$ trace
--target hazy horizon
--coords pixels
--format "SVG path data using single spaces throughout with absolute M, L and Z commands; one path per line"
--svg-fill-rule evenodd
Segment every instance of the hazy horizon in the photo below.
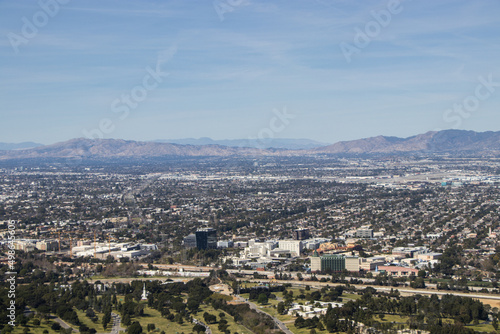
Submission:
M 434 130 L 430 130 L 422 133 L 418 133 L 403 137 L 399 136 L 392 136 L 381 134 L 368 137 L 362 137 L 346 140 L 341 140 L 334 142 L 323 142 L 308 138 L 283 138 L 279 137 L 259 139 L 260 138 L 224 138 L 218 139 L 207 137 L 197 137 L 175 138 L 159 138 L 151 140 L 139 140 L 123 138 L 107 137 L 103 139 L 133 141 L 144 142 L 169 142 L 189 140 L 196 140 L 196 141 L 205 139 L 215 141 L 213 142 L 230 141 L 239 141 L 252 139 L 260 145 L 264 142 L 275 140 L 278 141 L 282 140 L 301 141 L 301 140 L 314 142 L 326 145 L 332 145 L 341 142 L 345 142 L 359 140 L 381 136 L 386 137 L 396 137 L 402 139 L 406 139 L 427 133 Z M 0 144 L 23 144 L 28 143 L 41 144 L 46 146 L 73 140 L 84 139 L 102 139 L 100 138 L 95 138 L 75 137 L 60 141 L 48 143 L 43 143 L 34 141 L 12 142 L 0 142 Z M 464 129 L 445 129 L 437 131 L 451 130 L 470 131 L 474 131 L 478 133 L 489 132 L 500 132 L 495 130 L 479 131 Z

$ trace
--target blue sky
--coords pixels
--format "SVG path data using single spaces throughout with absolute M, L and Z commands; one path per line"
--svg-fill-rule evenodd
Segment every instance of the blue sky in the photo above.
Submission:
M 453 128 L 481 131 L 500 130 L 500 17 L 500 2 L 495 0 L 475 1 L 360 1 L 296 0 L 268 1 L 246 0 L 187 1 L 73 0 L 10 1 L 0 0 L 0 142 L 34 141 L 48 144 L 84 136 L 144 140 L 195 137 L 230 139 L 255 137 L 308 138 L 330 143 L 379 135 L 408 136 L 433 130 Z M 275 115 L 292 115 L 282 120 Z

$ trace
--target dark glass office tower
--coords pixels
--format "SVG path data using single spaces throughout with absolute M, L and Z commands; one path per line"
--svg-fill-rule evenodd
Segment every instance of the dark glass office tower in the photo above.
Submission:
M 211 228 L 204 228 L 196 231 L 196 245 L 198 249 L 216 249 L 217 247 L 217 241 L 216 230 Z

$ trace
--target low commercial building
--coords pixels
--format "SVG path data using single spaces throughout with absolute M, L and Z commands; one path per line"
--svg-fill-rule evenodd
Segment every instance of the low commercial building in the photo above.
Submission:
M 378 266 L 376 271 L 380 273 L 387 273 L 388 275 L 400 277 L 405 277 L 415 275 L 419 274 L 417 269 L 395 266 Z
M 330 305 L 333 308 L 341 307 L 345 304 L 341 303 L 329 302 L 323 302 L 315 301 L 308 305 L 303 305 L 295 303 L 292 306 L 288 311 L 288 315 L 294 315 L 301 316 L 304 318 L 312 318 L 316 316 L 325 315 Z M 317 307 L 317 303 L 321 305 L 321 307 Z
M 377 266 L 381 266 L 385 264 L 386 263 L 385 258 L 381 257 L 372 257 L 370 258 L 364 258 L 360 259 L 360 269 L 366 271 L 371 271 L 376 270 Z
M 397 255 L 405 257 L 414 257 L 415 254 L 428 252 L 428 249 L 425 247 L 395 247 L 397 248 L 393 248 L 392 253 L 393 255 Z
M 156 244 L 140 244 L 140 249 L 150 251 L 154 251 L 158 250 L 158 248 Z
M 184 237 L 183 242 L 183 246 L 186 248 L 196 248 L 196 235 L 194 234 L 189 234 L 188 236 Z
M 353 256 L 351 257 L 346 257 L 345 260 L 345 269 L 350 272 L 359 272 L 360 268 L 360 262 L 359 257 Z
M 442 253 L 429 252 L 427 253 L 421 253 L 416 255 L 416 257 L 418 260 L 427 261 L 436 260 L 442 257 Z
M 234 245 L 233 241 L 231 240 L 222 240 L 217 242 L 217 248 L 232 248 Z
M 358 238 L 373 238 L 373 229 L 367 228 L 360 228 L 356 230 L 355 236 Z
M 35 246 L 38 250 L 47 251 L 54 251 L 58 250 L 58 245 L 59 245 L 58 241 L 54 240 L 43 240 L 41 241 L 37 241 Z
M 18 240 L 14 242 L 14 249 L 17 250 L 21 250 L 27 252 L 31 252 L 35 250 L 35 241 L 33 240 Z

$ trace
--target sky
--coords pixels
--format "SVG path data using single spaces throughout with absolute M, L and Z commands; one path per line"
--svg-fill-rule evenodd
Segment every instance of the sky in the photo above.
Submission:
M 349 0 L 140 0 L 52 0 L 24 1 L 0 0 L 0 143 L 31 141 L 48 144 L 81 137 L 144 140 L 209 137 L 215 139 L 278 138 L 307 138 L 327 143 L 382 135 L 403 137 L 449 128 L 482 131 L 500 131 L 500 0 L 471 1 L 451 0 L 416 1 L 412 0 L 357 1 Z

